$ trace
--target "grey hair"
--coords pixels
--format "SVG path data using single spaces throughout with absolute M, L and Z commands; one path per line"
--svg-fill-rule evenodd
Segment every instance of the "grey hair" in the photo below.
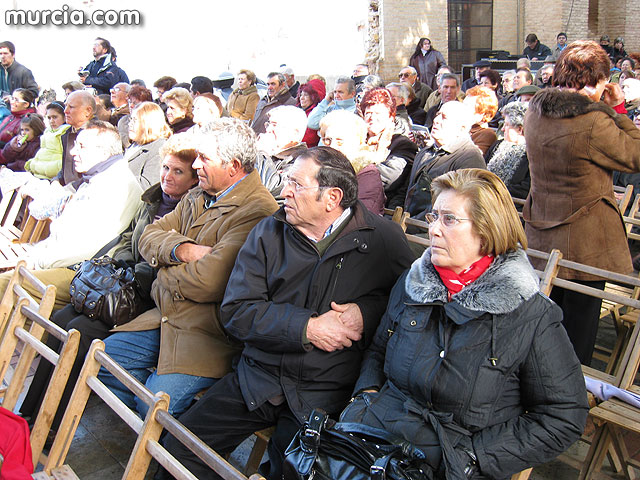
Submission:
M 393 82 L 386 85 L 387 90 L 391 87 L 397 88 L 398 90 L 398 96 L 402 98 L 405 102 L 408 102 L 412 92 L 408 86 L 404 83 L 400 82 Z
M 71 92 L 67 98 L 67 104 L 70 98 L 80 98 L 82 106 L 90 107 L 93 113 L 95 113 L 97 109 L 96 101 L 93 95 L 89 91 L 83 90 L 76 90 L 78 91 Z
M 508 119 L 512 127 L 524 127 L 524 119 L 526 112 L 528 108 L 528 104 L 519 101 L 515 101 L 507 104 L 502 109 L 502 114 L 505 119 Z
M 124 91 L 128 94 L 131 89 L 133 87 L 129 84 L 125 82 L 119 82 L 113 86 L 114 90 L 116 87 L 124 87 Z
M 284 74 L 283 74 L 279 72 L 272 72 L 268 74 L 267 78 L 277 77 L 280 85 L 284 85 L 286 81 Z
M 290 105 L 284 105 L 273 109 L 268 112 L 269 119 L 277 121 L 280 124 L 287 129 L 287 140 L 292 141 L 301 142 L 306 132 L 308 119 L 305 111 L 300 108 Z
M 200 149 L 200 144 L 209 140 L 214 140 L 217 148 L 216 153 L 220 159 L 222 164 L 225 165 L 234 160 L 238 160 L 246 173 L 252 173 L 257 156 L 256 137 L 255 132 L 243 121 L 233 118 L 220 118 L 201 127 L 195 134 L 196 147 Z
M 344 76 L 343 76 L 336 78 L 335 85 L 340 84 L 347 84 L 348 93 L 354 93 L 355 91 L 355 82 L 352 78 Z
M 91 130 L 95 130 L 97 135 L 96 136 L 99 146 L 104 150 L 108 157 L 118 155 L 123 153 L 122 141 L 117 129 L 111 124 L 109 122 L 93 119 L 87 125 L 83 130 L 89 131 Z
M 412 75 L 417 75 L 417 71 L 414 67 L 410 66 L 406 66 L 401 69 L 402 70 L 408 70 L 410 71 Z
M 441 75 L 440 79 L 440 83 L 441 85 L 443 81 L 447 79 L 453 79 L 456 81 L 456 85 L 459 87 L 460 86 L 460 82 L 459 78 L 456 74 L 450 73 L 445 73 Z
M 371 88 L 384 87 L 384 83 L 383 81 L 379 76 L 375 75 L 368 75 L 364 78 L 363 82 L 363 86 L 366 88 Z
M 516 70 L 506 70 L 502 75 L 503 79 L 505 77 L 503 76 L 509 75 L 513 77 L 516 75 Z

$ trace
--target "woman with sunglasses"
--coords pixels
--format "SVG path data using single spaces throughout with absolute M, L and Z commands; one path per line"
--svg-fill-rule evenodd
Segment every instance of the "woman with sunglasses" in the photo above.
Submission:
M 507 188 L 495 174 L 481 169 L 463 169 L 444 174 L 432 181 L 433 209 L 427 216 L 431 246 L 397 282 L 391 294 L 388 306 L 362 364 L 353 399 L 341 416 L 343 422 L 358 422 L 386 430 L 414 444 L 425 453 L 425 468 L 437 479 L 506 478 L 529 467 L 549 461 L 569 447 L 582 433 L 588 410 L 585 386 L 579 363 L 561 323 L 562 311 L 539 291 L 538 279 L 524 252 L 528 242 Z

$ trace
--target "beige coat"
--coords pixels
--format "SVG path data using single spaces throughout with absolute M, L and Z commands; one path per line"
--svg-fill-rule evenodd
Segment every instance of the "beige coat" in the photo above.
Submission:
M 240 350 L 240 346 L 231 343 L 220 326 L 219 309 L 236 256 L 251 229 L 262 219 L 277 210 L 276 202 L 260 181 L 255 169 L 230 192 L 209 208 L 205 210 L 203 190 L 197 188 L 188 193 L 173 211 L 147 227 L 140 240 L 140 253 L 151 265 L 160 267 L 157 278 L 153 284 L 151 294 L 158 308 L 144 313 L 128 324 L 118 328 L 117 331 L 138 331 L 161 327 L 161 341 L 157 370 L 159 374 L 178 373 L 220 378 L 231 370 L 231 360 Z M 213 247 L 213 251 L 199 260 L 188 263 L 177 262 L 171 259 L 171 253 L 176 244 L 192 242 Z
M 232 117 L 242 120 L 248 120 L 249 122 L 253 120 L 256 108 L 260 98 L 255 85 L 253 85 L 243 90 L 238 88 L 233 91 L 229 97 L 226 108 Z

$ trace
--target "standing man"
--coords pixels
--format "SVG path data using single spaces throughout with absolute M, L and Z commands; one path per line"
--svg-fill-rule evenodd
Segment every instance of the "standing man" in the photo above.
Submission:
M 105 339 L 105 351 L 155 393 L 161 390 L 170 395 L 169 413 L 177 416 L 189 406 L 196 393 L 212 384 L 231 370 L 232 359 L 239 353 L 238 345 L 229 339 L 222 329 L 219 316 L 220 306 L 237 254 L 252 228 L 262 219 L 277 209 L 277 203 L 262 184 L 253 166 L 256 156 L 255 135 L 243 121 L 224 118 L 200 128 L 194 139 L 198 155 L 192 166 L 197 170 L 200 185 L 186 194 L 174 210 L 147 227 L 139 240 L 139 252 L 152 267 L 158 268 L 157 277 L 152 286 L 151 295 L 156 307 L 117 329 L 117 333 Z M 148 406 L 142 402 L 136 403 L 135 396 L 108 372 L 102 370 L 99 376 L 124 403 L 144 415 Z
M 552 55 L 552 53 L 549 47 L 545 45 L 540 43 L 536 34 L 532 33 L 527 35 L 525 40 L 526 46 L 523 51 L 522 55 L 527 58 L 531 61 L 541 61 Z
M 474 76 L 464 81 L 461 88 L 462 92 L 466 92 L 467 90 L 476 86 L 480 85 L 480 74 L 485 71 L 491 68 L 491 62 L 487 60 L 480 60 L 473 63 L 474 71 Z
M 94 58 L 86 67 L 78 72 L 81 82 L 87 86 L 95 88 L 99 94 L 110 94 L 110 90 L 116 83 L 121 82 L 129 83 L 129 80 L 125 72 L 116 65 L 115 54 L 114 50 L 110 43 L 104 38 L 99 37 L 95 39 L 92 50 Z
M 31 71 L 26 67 L 15 61 L 15 47 L 13 43 L 9 41 L 0 42 L 0 65 L 3 67 L 0 70 L 0 91 L 3 97 L 11 94 L 16 88 L 23 88 L 29 90 L 37 97 L 39 92 L 39 88 L 35 80 Z
M 277 72 L 270 72 L 267 78 L 267 95 L 259 100 L 251 126 L 256 134 L 266 133 L 266 123 L 268 120 L 268 112 L 276 107 L 286 105 L 291 105 L 295 106 L 296 101 L 289 92 L 284 75 Z
M 407 66 L 402 68 L 398 75 L 399 81 L 412 87 L 414 95 L 418 101 L 417 105 L 422 109 L 426 103 L 427 99 L 432 92 L 432 89 L 418 79 L 418 74 L 415 68 L 411 66 Z
M 553 51 L 551 60 L 552 60 L 556 61 L 560 55 L 562 51 L 566 47 L 567 43 L 567 37 L 566 33 L 562 32 L 560 32 L 557 36 L 557 44 Z
M 341 153 L 329 147 L 315 147 L 298 157 L 283 191 L 284 207 L 258 225 L 250 234 L 238 257 L 228 285 L 221 311 L 225 332 L 244 346 L 236 369 L 213 386 L 179 421 L 222 455 L 229 453 L 254 431 L 271 426 L 277 426 L 269 444 L 270 471 L 267 479 L 281 479 L 284 451 L 299 428 L 314 408 L 321 408 L 331 414 L 338 414 L 348 402 L 365 349 L 369 344 L 385 309 L 391 287 L 411 262 L 412 256 L 405 237 L 398 225 L 371 213 L 359 202 L 356 175 L 348 159 Z M 164 443 L 174 456 L 199 478 L 220 478 L 169 434 Z
M 326 96 L 311 112 L 308 117 L 308 128 L 315 130 L 319 129 L 320 122 L 324 116 L 331 111 L 340 109 L 355 113 L 356 109 L 355 95 L 356 93 L 355 83 L 353 79 L 348 77 L 337 77 L 333 91 L 328 92 Z

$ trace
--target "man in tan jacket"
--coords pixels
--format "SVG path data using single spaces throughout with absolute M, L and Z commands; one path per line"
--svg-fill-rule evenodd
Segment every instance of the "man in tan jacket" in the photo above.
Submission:
M 250 231 L 260 220 L 276 211 L 277 205 L 253 168 L 256 155 L 255 134 L 245 123 L 235 119 L 222 119 L 203 128 L 195 139 L 198 155 L 193 165 L 199 176 L 199 185 L 185 196 L 173 211 L 147 227 L 140 240 L 139 252 L 151 265 L 159 268 L 151 293 L 156 307 L 117 329 L 117 333 L 105 340 L 107 353 L 154 392 L 163 391 L 171 396 L 169 412 L 177 416 L 188 407 L 196 393 L 212 384 L 231 370 L 231 360 L 241 350 L 224 335 L 219 320 L 219 307 L 238 252 Z M 101 379 L 131 408 L 136 407 L 143 416 L 147 406 L 140 402 L 112 376 L 103 370 L 100 374 Z

